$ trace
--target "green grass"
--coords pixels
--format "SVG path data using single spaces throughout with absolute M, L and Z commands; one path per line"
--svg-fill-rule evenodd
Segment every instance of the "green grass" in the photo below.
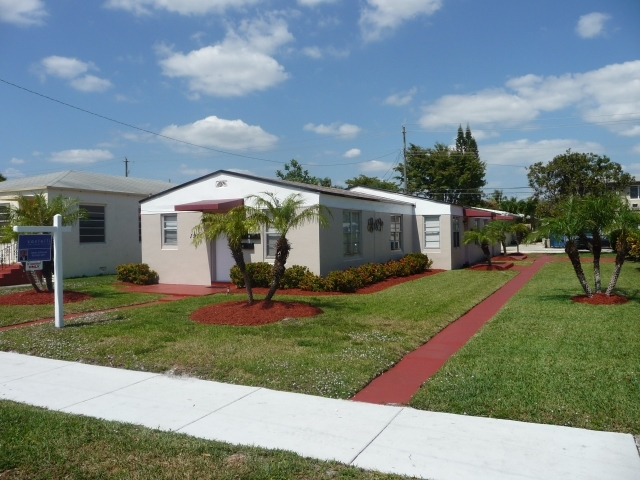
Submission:
M 97 479 L 101 478 L 126 479 L 170 479 L 183 478 L 206 479 L 325 479 L 329 478 L 348 479 L 399 479 L 404 477 L 367 471 L 335 462 L 326 462 L 304 458 L 290 452 L 237 446 L 219 442 L 202 440 L 180 434 L 170 433 L 122 423 L 102 421 L 86 417 L 55 412 L 7 401 L 0 402 L 0 479 Z
M 483 272 L 459 270 L 446 272 L 404 283 L 374 294 L 337 296 L 291 297 L 276 295 L 276 299 L 305 301 L 322 309 L 321 315 L 256 327 L 241 327 L 197 324 L 189 319 L 190 313 L 200 307 L 216 302 L 229 301 L 229 296 L 221 295 L 193 298 L 132 310 L 91 315 L 74 320 L 63 329 L 56 330 L 50 323 L 0 332 L 0 349 L 46 357 L 139 370 L 185 374 L 200 378 L 338 398 L 348 398 L 365 386 L 370 380 L 387 369 L 513 277 L 517 272 Z M 232 300 L 242 300 L 247 296 L 234 295 Z
M 94 298 L 80 302 L 64 304 L 64 313 L 90 312 L 129 305 L 151 302 L 161 297 L 161 295 L 129 292 L 117 288 L 114 284 L 117 278 L 113 275 L 68 279 L 64 280 L 64 289 L 88 294 Z M 22 323 L 42 318 L 49 318 L 54 316 L 54 305 L 1 305 L 0 327 Z M 10 294 L 17 291 L 31 290 L 32 286 L 21 288 L 6 288 L 0 289 L 0 295 Z
M 453 357 L 414 396 L 410 404 L 416 408 L 456 413 L 640 434 L 640 270 L 637 264 L 627 263 L 623 268 L 617 291 L 631 299 L 626 305 L 596 306 L 573 303 L 569 298 L 582 292 L 569 262 L 555 262 L 546 265 L 478 334 Z M 608 283 L 613 264 L 602 264 L 603 284 Z M 592 278 L 591 264 L 584 264 L 586 274 Z

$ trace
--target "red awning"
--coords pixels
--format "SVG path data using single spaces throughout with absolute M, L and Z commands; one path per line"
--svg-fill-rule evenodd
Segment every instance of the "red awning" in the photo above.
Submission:
M 487 211 L 480 210 L 469 208 L 465 208 L 463 209 L 464 213 L 464 216 L 467 217 L 488 217 L 488 218 L 492 217 L 492 213 Z
M 497 215 L 493 218 L 496 220 L 505 220 L 510 221 L 514 220 L 514 218 L 513 216 L 503 215 Z
M 244 205 L 244 199 L 223 199 L 221 200 L 207 200 L 177 205 L 174 206 L 174 211 L 196 211 L 210 213 L 225 213 L 235 207 Z

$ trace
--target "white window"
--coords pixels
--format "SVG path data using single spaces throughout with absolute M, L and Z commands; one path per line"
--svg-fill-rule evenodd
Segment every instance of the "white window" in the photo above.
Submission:
M 9 219 L 10 204 L 8 203 L 4 203 L 0 204 L 0 228 L 8 223 Z
M 344 255 L 356 255 L 361 254 L 360 245 L 360 212 L 350 211 L 343 211 L 343 251 Z
M 177 214 L 172 214 L 168 215 L 162 215 L 162 235 L 163 245 L 172 246 L 177 246 L 178 242 L 178 237 L 177 226 L 178 222 L 177 218 Z
M 276 244 L 281 235 L 276 229 L 271 226 L 266 228 L 266 232 L 265 236 L 266 240 L 265 244 L 266 246 L 266 250 L 265 254 L 266 258 L 275 258 L 276 254 Z
M 459 247 L 460 245 L 460 217 L 454 216 L 452 219 L 452 235 L 453 247 Z
M 402 250 L 402 215 L 391 215 L 390 220 L 390 226 L 391 230 L 390 239 L 391 250 Z
M 105 206 L 91 205 L 79 205 L 80 209 L 86 212 L 87 216 L 79 221 L 79 243 L 105 243 L 106 239 L 105 234 Z
M 640 186 L 636 185 L 630 187 L 630 198 L 632 199 L 636 199 L 640 198 Z
M 424 247 L 427 249 L 440 249 L 440 216 L 424 216 Z

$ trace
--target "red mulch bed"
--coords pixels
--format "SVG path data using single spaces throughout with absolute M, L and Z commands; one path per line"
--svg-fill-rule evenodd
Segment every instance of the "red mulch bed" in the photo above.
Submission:
M 501 271 L 506 270 L 514 266 L 512 262 L 492 262 L 491 266 L 485 263 L 473 265 L 468 269 L 479 271 Z
M 608 296 L 603 293 L 596 293 L 590 298 L 585 295 L 579 295 L 571 297 L 571 300 L 578 303 L 584 303 L 594 305 L 606 305 L 623 304 L 628 302 L 629 300 L 625 297 L 620 296 L 615 294 Z
M 258 326 L 277 322 L 285 318 L 297 318 L 313 316 L 322 313 L 321 309 L 305 303 L 272 301 L 268 302 L 261 300 L 249 306 L 247 301 L 225 302 L 203 307 L 193 312 L 190 317 L 194 321 L 205 324 L 244 326 Z
M 405 277 L 394 277 L 386 279 L 381 282 L 364 287 L 356 291 L 355 294 L 368 294 L 378 292 L 395 285 L 444 272 L 446 270 L 438 269 L 433 269 L 425 272 Z M 288 295 L 317 296 L 336 295 L 351 295 L 355 293 L 330 292 L 315 292 L 298 289 L 279 289 L 275 294 Z M 254 294 L 267 294 L 269 288 L 255 287 L 252 290 Z
M 492 257 L 492 261 L 506 261 L 523 260 L 527 258 L 527 256 L 523 254 L 519 255 L 513 254 L 515 255 L 508 255 L 504 256 L 504 255 Z
M 34 290 L 17 292 L 0 296 L 0 305 L 39 305 L 54 304 L 54 294 L 51 292 L 43 292 L 39 293 Z M 91 298 L 91 296 L 83 293 L 68 291 L 63 291 L 63 303 L 71 303 L 80 302 Z

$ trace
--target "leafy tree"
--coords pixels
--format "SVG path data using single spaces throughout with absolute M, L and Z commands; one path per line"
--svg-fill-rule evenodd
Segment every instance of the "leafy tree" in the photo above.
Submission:
M 4 175 L 0 173 L 0 182 L 6 181 L 7 179 Z
M 407 177 L 407 185 L 409 192 L 417 195 L 453 203 L 464 204 L 474 206 L 482 203 L 482 193 L 480 189 L 486 184 L 485 178 L 486 164 L 480 160 L 475 142 L 469 129 L 468 136 L 463 134 L 463 138 L 456 141 L 456 148 L 450 149 L 447 145 L 437 142 L 433 148 L 423 148 L 411 143 L 407 153 L 406 163 Z M 402 181 L 402 165 L 393 168 L 401 175 L 397 179 Z
M 591 153 L 583 153 L 573 152 L 569 149 L 563 154 L 556 156 L 552 161 L 545 165 L 540 161 L 529 167 L 527 175 L 529 184 L 534 191 L 533 197 L 540 202 L 539 213 L 547 216 L 552 214 L 557 205 L 571 196 L 582 197 L 588 195 L 598 196 L 610 191 L 617 192 L 621 191 L 632 183 L 635 179 L 630 174 L 623 172 L 621 165 L 612 161 L 606 156 L 602 156 Z
M 630 234 L 638 234 L 638 227 L 640 224 L 640 214 L 630 209 L 627 202 L 621 200 L 620 205 L 604 233 L 610 234 L 616 231 L 619 241 L 616 254 L 614 271 L 613 271 L 610 282 L 606 291 L 606 295 L 611 295 L 619 277 L 622 266 L 629 251 L 628 239 Z
M 466 245 L 470 243 L 478 243 L 480 246 L 485 256 L 488 265 L 492 266 L 490 246 L 500 240 L 496 231 L 490 227 L 490 223 L 481 229 L 475 230 L 471 230 L 464 232 L 463 239 L 463 244 Z
M 57 214 L 61 214 L 63 225 L 71 225 L 81 218 L 85 218 L 86 212 L 78 208 L 78 200 L 64 197 L 59 195 L 48 200 L 44 192 L 30 196 L 18 195 L 17 200 L 17 206 L 10 206 L 8 213 L 8 221 L 0 232 L 0 237 L 3 242 L 17 240 L 18 234 L 13 231 L 13 226 L 53 226 L 53 217 Z M 43 262 L 42 275 L 45 279 L 47 290 L 52 293 L 54 289 L 52 279 L 54 264 L 53 260 Z M 27 271 L 28 277 L 34 289 L 38 292 L 42 291 L 38 284 L 38 277 L 33 271 Z
M 511 222 L 506 220 L 496 220 L 489 223 L 487 227 L 495 233 L 495 236 L 498 242 L 499 241 L 503 248 L 503 254 L 506 255 L 507 254 L 506 245 L 506 238 L 507 234 L 511 232 Z
M 519 253 L 519 245 L 527 238 L 531 231 L 528 226 L 523 223 L 513 223 L 510 227 L 510 232 L 514 234 L 515 239 L 517 248 L 517 253 Z
M 385 180 L 382 180 L 377 177 L 371 177 L 361 174 L 359 176 L 354 178 L 345 180 L 345 184 L 349 187 L 362 186 L 380 189 L 389 191 L 396 192 L 400 191 L 400 187 L 394 182 Z
M 332 215 L 327 207 L 318 204 L 304 207 L 304 200 L 300 194 L 291 194 L 281 201 L 274 193 L 264 192 L 260 195 L 250 195 L 247 199 L 253 202 L 253 206 L 249 207 L 250 219 L 257 224 L 275 229 L 280 235 L 275 246 L 276 251 L 273 269 L 273 280 L 265 301 L 270 301 L 278 288 L 285 271 L 285 265 L 292 247 L 286 236 L 291 229 L 297 228 L 309 223 L 318 222 L 321 227 L 328 227 L 328 220 L 325 213 Z
M 329 177 L 321 178 L 315 177 L 310 175 L 308 170 L 303 170 L 302 165 L 297 160 L 293 159 L 284 165 L 284 173 L 280 170 L 276 170 L 276 176 L 281 179 L 291 181 L 327 187 L 332 187 L 332 182 Z
M 236 264 L 242 274 L 248 295 L 248 302 L 251 306 L 254 301 L 252 290 L 251 278 L 248 274 L 242 249 L 242 239 L 252 230 L 257 226 L 247 215 L 247 209 L 243 206 L 239 206 L 232 209 L 225 214 L 216 214 L 204 213 L 201 222 L 192 229 L 193 237 L 192 244 L 198 247 L 204 240 L 213 241 L 222 236 L 226 237 L 229 248 Z

